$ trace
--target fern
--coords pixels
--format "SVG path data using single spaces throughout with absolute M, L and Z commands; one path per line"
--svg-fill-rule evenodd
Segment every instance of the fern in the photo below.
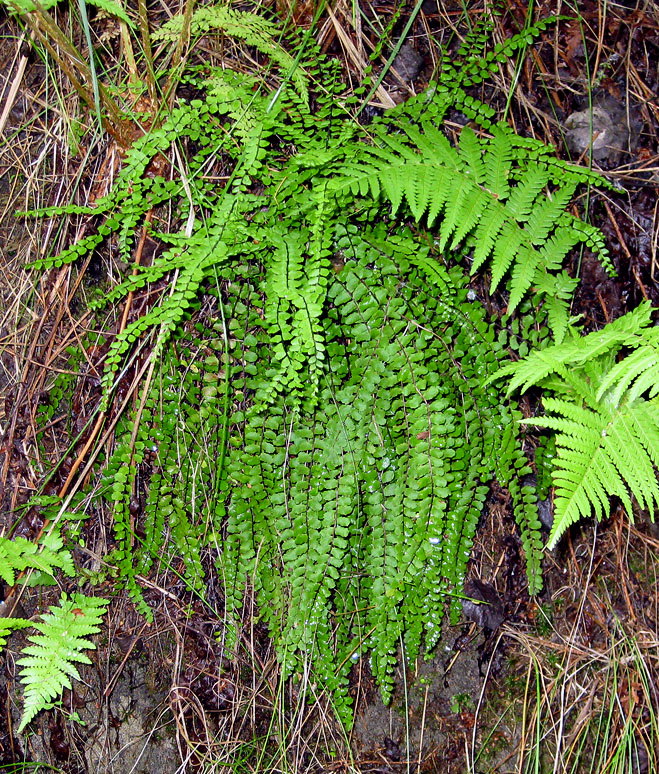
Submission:
M 425 218 L 430 226 L 441 218 L 438 242 L 440 250 L 456 250 L 462 242 L 473 246 L 472 272 L 477 271 L 489 258 L 492 272 L 491 291 L 495 290 L 505 276 L 510 275 L 509 311 L 514 311 L 533 285 L 542 298 L 549 298 L 550 324 L 558 342 L 564 334 L 567 324 L 567 298 L 571 289 L 557 273 L 571 247 L 589 237 L 563 213 L 580 179 L 566 169 L 549 197 L 542 193 L 550 179 L 549 171 L 537 165 L 522 170 L 514 153 L 510 130 L 502 126 L 494 127 L 492 141 L 479 140 L 468 127 L 462 131 L 459 150 L 452 148 L 442 133 L 427 123 L 419 128 L 406 128 L 407 140 L 398 135 L 384 135 L 382 148 L 365 148 L 359 161 L 341 169 L 342 176 L 332 182 L 332 189 L 338 193 L 346 186 L 356 195 L 361 195 L 365 184 L 375 198 L 383 194 L 391 201 L 393 213 L 406 201 L 416 221 Z M 600 258 L 608 264 L 606 253 Z
M 43 583 L 46 576 L 53 576 L 56 570 L 60 569 L 71 578 L 75 573 L 73 562 L 70 552 L 63 548 L 64 542 L 59 530 L 55 530 L 44 535 L 39 542 L 35 543 L 19 536 L 11 540 L 0 536 L 0 577 L 9 587 L 14 586 L 18 573 L 23 573 L 27 570 L 37 571 L 37 576 L 33 578 L 32 583 Z
M 108 601 L 104 599 L 75 594 L 70 599 L 64 594 L 59 607 L 50 607 L 50 613 L 42 615 L 42 621 L 33 625 L 41 634 L 27 637 L 32 644 L 23 649 L 23 656 L 16 662 L 21 668 L 21 681 L 25 688 L 23 715 L 18 729 L 18 733 L 66 687 L 71 689 L 71 678 L 81 679 L 75 663 L 92 664 L 91 659 L 82 651 L 96 647 L 87 637 L 99 631 Z
M 164 204 L 186 222 L 178 233 L 151 232 L 167 249 L 107 294 L 109 303 L 141 288 L 169 291 L 110 341 L 102 383 L 101 409 L 109 411 L 133 359 L 148 348 L 154 378 L 141 395 L 142 410 L 118 418 L 114 449 L 106 463 L 102 495 L 113 508 L 117 563 L 127 588 L 145 615 L 151 615 L 139 588 L 138 575 L 177 556 L 187 586 L 202 596 L 211 554 L 224 585 L 227 627 L 237 626 L 247 588 L 254 590 L 286 676 L 310 664 L 317 678 L 331 692 L 347 725 L 351 718 L 348 673 L 355 653 L 370 653 L 373 675 L 389 700 L 401 641 L 407 658 L 430 652 L 438 642 L 445 611 L 456 622 L 468 559 L 491 481 L 508 487 L 525 552 L 530 593 L 541 590 L 541 549 L 535 492 L 521 482 L 530 471 L 518 430 L 519 414 L 493 379 L 506 355 L 507 329 L 537 332 L 547 318 L 557 342 L 569 334 L 569 303 L 575 283 L 562 268 L 571 249 L 583 241 L 606 255 L 596 232 L 565 212 L 576 187 L 594 176 L 551 159 L 550 152 L 487 120 L 487 107 L 468 98 L 462 87 L 483 77 L 526 38 L 518 37 L 489 55 L 460 53 L 468 62 L 453 91 L 448 80 L 364 129 L 346 119 L 334 67 L 317 54 L 283 57 L 276 26 L 251 14 L 213 6 L 193 13 L 192 35 L 217 29 L 257 47 L 284 70 L 283 83 L 272 94 L 252 77 L 203 69 L 188 75 L 198 96 L 181 104 L 129 150 L 113 190 L 93 207 L 74 211 L 91 219 L 95 237 L 37 265 L 42 270 L 78 258 L 105 236 L 116 238 L 126 259 L 149 209 Z M 492 286 L 510 293 L 503 339 L 468 289 L 464 266 L 470 262 L 472 274 L 489 266 Z M 487 139 L 466 128 L 454 148 L 441 131 L 442 117 L 454 105 L 493 130 Z M 189 149 L 188 170 L 171 169 L 170 180 L 148 177 L 150 163 L 182 140 Z M 636 376 L 614 373 L 608 392 L 643 386 L 646 372 L 639 359 Z M 181 16 L 163 26 L 159 39 L 172 40 L 184 31 Z M 313 113 L 306 98 L 306 74 L 319 84 Z M 230 173 L 221 186 L 207 171 L 216 160 Z
M 226 6 L 215 6 L 196 8 L 189 21 L 190 35 L 203 35 L 212 30 L 220 30 L 230 37 L 242 40 L 248 45 L 254 46 L 262 53 L 270 57 L 281 69 L 286 77 L 290 77 L 303 100 L 308 101 L 308 91 L 307 78 L 295 61 L 275 39 L 281 35 L 278 26 L 258 14 L 235 10 Z M 154 40 L 176 42 L 183 32 L 184 15 L 180 14 L 171 19 L 151 35 Z
M 324 324 L 330 367 L 324 366 L 317 404 L 294 413 L 294 395 L 275 397 L 267 413 L 253 410 L 234 414 L 228 475 L 233 487 L 219 571 L 226 580 L 228 609 L 236 616 L 249 578 L 257 589 L 262 612 L 286 662 L 285 673 L 295 671 L 310 653 L 327 684 L 337 688 L 337 705 L 349 722 L 345 671 L 360 631 L 372 632 L 359 648 L 370 648 L 372 668 L 386 699 L 390 698 L 397 650 L 402 635 L 410 658 L 437 643 L 445 599 L 461 589 L 471 545 L 490 480 L 498 472 L 508 481 L 516 475 L 520 450 L 513 431 L 505 444 L 499 434 L 502 407 L 494 392 L 483 392 L 479 385 L 497 366 L 492 334 L 477 306 L 461 304 L 465 291 L 456 289 L 455 278 L 434 268 L 431 274 L 420 274 L 413 266 L 420 248 L 405 235 L 363 225 L 339 227 L 336 238 L 347 265 L 328 285 L 330 312 Z M 534 591 L 540 589 L 538 527 L 534 501 L 518 497 L 516 515 L 529 529 L 524 536 Z M 332 639 L 325 623 L 332 615 L 353 617 L 340 640 Z M 260 368 L 245 379 L 245 388 L 259 393 L 259 384 L 271 376 Z M 266 341 L 256 342 L 257 361 L 270 356 Z M 365 617 L 350 612 L 353 599 L 361 599 Z M 430 277 L 439 277 L 441 291 L 427 285 Z M 452 605 L 452 616 L 459 614 L 458 602 Z M 496 467 L 494 449 L 500 450 Z
M 650 326 L 652 308 L 644 302 L 637 309 L 594 333 L 532 354 L 520 362 L 503 367 L 498 375 L 511 377 L 508 393 L 520 387 L 523 391 L 536 384 L 553 392 L 557 397 L 544 397 L 545 417 L 529 419 L 524 422 L 555 431 L 556 454 L 552 476 L 556 490 L 554 523 L 548 546 L 553 548 L 570 525 L 595 514 L 599 520 L 609 515 L 611 495 L 619 497 L 631 519 L 633 515 L 631 496 L 653 515 L 659 506 L 659 487 L 656 470 L 659 466 L 659 403 L 657 381 L 659 374 L 659 328 Z M 616 362 L 618 352 L 624 355 Z

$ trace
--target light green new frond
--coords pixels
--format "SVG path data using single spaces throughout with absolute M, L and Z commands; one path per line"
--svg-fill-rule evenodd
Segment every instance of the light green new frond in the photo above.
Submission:
M 573 229 L 559 226 L 547 240 L 540 250 L 544 267 L 549 271 L 558 271 L 561 267 L 565 258 L 572 249 L 579 241 L 579 236 Z
M 646 329 L 651 321 L 652 306 L 647 302 L 643 302 L 634 310 L 611 323 L 601 330 L 532 353 L 521 361 L 503 366 L 497 374 L 497 378 L 512 376 L 508 388 L 508 395 L 520 387 L 522 392 L 556 372 L 564 377 L 567 365 L 580 366 L 620 347 L 637 347 L 643 344 L 644 337 L 648 335 Z M 610 374 L 602 384 L 597 395 L 598 401 L 611 385 L 622 380 L 625 376 L 624 359 L 619 366 L 612 370 L 613 380 Z M 632 380 L 641 374 L 633 364 Z M 653 343 L 656 337 L 653 329 L 649 334 Z
M 30 569 L 51 577 L 56 569 L 60 569 L 68 576 L 74 576 L 73 561 L 70 552 L 63 548 L 64 542 L 58 530 L 43 536 L 38 544 L 19 536 L 12 540 L 0 536 L 0 578 L 9 586 L 13 586 L 16 581 L 16 574 Z
M 227 6 L 216 5 L 197 8 L 190 19 L 190 34 L 194 36 L 203 35 L 213 30 L 220 30 L 228 36 L 244 41 L 272 59 L 282 69 L 284 77 L 290 77 L 303 100 L 308 101 L 308 87 L 307 78 L 293 58 L 276 40 L 282 35 L 279 27 L 258 14 L 235 10 Z M 183 13 L 171 19 L 152 34 L 153 40 L 175 42 L 182 36 L 185 21 Z
M 472 241 L 474 245 L 472 265 L 472 273 L 478 271 L 491 254 L 494 245 L 506 220 L 506 213 L 503 207 L 490 207 L 482 216 L 474 232 Z
M 511 274 L 510 291 L 507 313 L 510 314 L 516 309 L 534 282 L 537 275 L 538 264 L 540 263 L 541 257 L 537 251 L 529 248 L 523 245 L 517 252 L 515 263 Z M 550 325 L 552 330 L 556 336 L 555 328 Z
M 422 131 L 413 125 L 405 129 L 407 135 L 412 142 L 414 147 L 419 149 L 424 157 L 435 160 L 435 163 L 456 170 L 464 169 L 466 160 L 469 167 L 468 160 L 461 157 L 451 145 L 445 135 L 438 129 L 430 123 L 424 123 L 421 127 Z M 401 145 L 395 146 L 390 137 L 385 138 L 388 145 L 395 150 L 402 149 L 403 154 L 412 152 Z M 473 151 L 474 141 L 479 142 L 475 135 L 468 143 L 470 147 L 470 156 Z M 413 155 L 409 160 L 414 161 Z
M 445 207 L 445 216 L 440 229 L 440 250 L 444 251 L 449 239 L 452 234 L 450 249 L 457 249 L 467 235 L 472 232 L 480 220 L 489 203 L 489 198 L 486 192 L 476 187 L 466 178 L 461 179 L 459 189 L 455 191 L 455 196 L 447 201 Z
M 659 505 L 659 487 L 653 466 L 659 455 L 659 431 L 657 427 L 658 407 L 644 401 L 628 404 L 618 409 L 604 407 L 598 412 L 561 399 L 546 398 L 543 403 L 549 416 L 527 420 L 524 422 L 556 431 L 556 455 L 553 479 L 556 489 L 554 523 L 548 546 L 553 548 L 567 528 L 581 519 L 589 518 L 594 512 L 598 519 L 608 516 L 610 496 L 619 496 L 631 518 L 632 508 L 630 493 L 642 507 L 654 511 Z
M 549 180 L 549 175 L 541 166 L 532 166 L 526 172 L 524 177 L 514 189 L 509 198 L 507 204 L 507 208 L 511 215 L 520 223 L 525 222 L 529 217 L 533 209 L 534 203 L 538 195 L 546 186 Z
M 465 127 L 460 134 L 459 147 L 460 155 L 465 163 L 467 168 L 473 176 L 475 181 L 478 185 L 485 185 L 486 173 L 485 166 L 483 162 L 481 145 L 475 133 L 469 127 Z
M 574 193 L 576 187 L 576 183 L 566 183 L 563 187 L 553 193 L 552 198 L 546 198 L 535 207 L 529 215 L 525 228 L 527 237 L 533 245 L 541 245 L 546 241 L 549 234 L 556 226 L 561 215 L 569 203 Z
M 642 330 L 639 334 L 637 348 L 614 366 L 602 381 L 596 397 L 600 400 L 606 392 L 610 390 L 613 402 L 617 404 L 625 397 L 628 401 L 633 401 L 647 391 L 651 398 L 656 396 L 659 392 L 659 327 Z
M 492 257 L 492 268 L 491 289 L 492 293 L 498 286 L 503 277 L 507 272 L 515 260 L 522 244 L 523 236 L 519 228 L 513 223 L 507 220 L 504 224 L 494 243 L 494 247 Z
M 28 637 L 32 645 L 23 648 L 23 655 L 17 662 L 21 668 L 21 681 L 25 688 L 23 715 L 18 730 L 19 734 L 31 720 L 67 687 L 71 688 L 71 678 L 80 679 L 75 663 L 92 663 L 83 650 L 95 649 L 95 645 L 88 639 L 90 635 L 98 632 L 109 601 L 104 599 L 75 594 L 69 600 L 64 594 L 60 606 L 50 608 L 50 612 L 42 616 L 42 621 L 33 625 L 41 634 Z

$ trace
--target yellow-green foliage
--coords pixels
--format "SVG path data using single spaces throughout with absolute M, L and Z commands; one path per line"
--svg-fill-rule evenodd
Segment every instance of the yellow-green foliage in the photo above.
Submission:
M 529 424 L 554 430 L 557 453 L 554 463 L 553 479 L 556 490 L 554 522 L 548 546 L 552 549 L 569 526 L 594 514 L 600 519 L 609 514 L 611 496 L 618 496 L 633 519 L 631 496 L 652 515 L 659 509 L 659 488 L 656 471 L 659 467 L 659 327 L 652 325 L 650 304 L 644 302 L 634 311 L 609 324 L 605 329 L 529 355 L 523 361 L 503 367 L 499 375 L 511 377 L 508 393 L 521 386 L 523 391 L 536 384 L 556 396 L 542 399 L 547 416 L 524 420 Z
M 32 624 L 41 634 L 28 636 L 30 644 L 22 649 L 22 657 L 16 662 L 21 668 L 21 681 L 25 688 L 23 714 L 18 730 L 19 734 L 40 710 L 48 707 L 53 699 L 60 695 L 64 687 L 72 689 L 71 678 L 81 680 L 76 663 L 92 664 L 84 650 L 95 649 L 95 645 L 87 638 L 99 630 L 108 600 L 75 594 L 69 598 L 63 593 L 59 607 L 50 607 L 50 612 L 42 615 L 40 622 Z M 23 622 L 19 628 L 26 628 Z

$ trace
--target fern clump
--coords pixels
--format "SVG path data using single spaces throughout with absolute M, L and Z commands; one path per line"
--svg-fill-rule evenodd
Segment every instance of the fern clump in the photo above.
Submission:
M 237 616 L 248 581 L 255 585 L 262 612 L 278 644 L 287 675 L 310 656 L 325 684 L 336 689 L 345 688 L 351 653 L 370 651 L 373 672 L 388 700 L 393 684 L 393 667 L 401 637 L 411 658 L 437 644 L 446 598 L 455 620 L 471 546 L 491 480 L 498 476 L 504 485 L 528 471 L 514 431 L 516 412 L 483 383 L 499 366 L 494 333 L 478 304 L 469 303 L 461 274 L 447 273 L 409 233 L 361 224 L 338 226 L 334 239 L 345 266 L 328 282 L 328 310 L 322 326 L 328 361 L 319 381 L 317 404 L 300 412 L 287 396 L 278 396 L 266 411 L 257 407 L 233 414 L 227 477 L 232 488 L 219 569 L 226 581 L 228 609 Z M 536 502 L 518 487 L 515 491 L 516 514 L 524 532 L 530 582 L 535 592 L 541 587 Z M 245 376 L 244 390 L 260 394 L 268 374 L 258 363 L 271 357 L 267 339 L 254 342 L 256 377 Z M 347 719 L 346 695 L 339 690 L 337 697 Z M 342 623 L 337 633 L 329 626 L 333 616 Z M 418 269 L 428 261 L 429 272 Z
M 571 249 L 585 242 L 612 271 L 600 234 L 566 212 L 574 192 L 596 176 L 553 159 L 548 149 L 492 122 L 490 112 L 461 89 L 483 79 L 497 60 L 523 43 L 521 35 L 486 58 L 470 58 L 452 90 L 446 80 L 364 129 L 345 117 L 351 103 L 336 84 L 336 67 L 314 51 L 292 57 L 277 44 L 274 25 L 246 12 L 217 7 L 196 9 L 189 23 L 195 36 L 218 30 L 254 46 L 280 66 L 283 77 L 272 92 L 253 76 L 203 68 L 185 75 L 197 91 L 130 147 L 113 190 L 92 207 L 42 210 L 40 216 L 76 211 L 95 220 L 94 235 L 34 265 L 43 269 L 76 260 L 109 237 L 127 260 L 150 211 L 166 206 L 182 223 L 178 232 L 165 232 L 157 217 L 149 220 L 150 234 L 165 247 L 149 266 L 140 266 L 106 296 L 110 304 L 142 288 L 168 290 L 112 339 L 104 366 L 100 411 L 109 412 L 135 350 L 148 345 L 149 370 L 133 409 L 117 419 L 114 448 L 104 466 L 102 495 L 113 508 L 116 558 L 126 587 L 148 617 L 137 574 L 178 556 L 187 587 L 203 596 L 206 574 L 214 566 L 223 582 L 228 631 L 236 631 L 246 591 L 253 588 L 287 676 L 309 663 L 349 724 L 348 670 L 356 654 L 367 653 L 384 698 L 389 700 L 400 642 L 408 659 L 437 645 L 446 606 L 455 621 L 473 541 L 493 480 L 508 488 L 525 552 L 530 593 L 541 590 L 541 549 L 535 490 L 522 482 L 531 471 L 517 430 L 520 416 L 495 377 L 509 351 L 468 285 L 471 276 L 489 267 L 491 288 L 508 294 L 508 319 L 519 319 L 524 304 L 534 303 L 537 328 L 547 322 L 557 343 L 570 332 L 568 309 L 574 285 L 563 266 Z M 455 148 L 440 129 L 444 114 L 456 106 L 492 131 L 487 137 L 465 127 Z M 179 152 L 182 143 L 189 149 L 188 171 L 172 168 L 167 178 L 150 176 L 154 159 Z M 163 26 L 159 38 L 173 41 L 186 25 L 179 16 Z M 216 161 L 229 171 L 221 184 L 208 172 Z M 317 83 L 315 103 L 307 99 L 307 83 Z
M 524 423 L 551 429 L 555 434 L 556 455 L 553 461 L 553 481 L 556 488 L 554 522 L 548 545 L 552 549 L 569 526 L 594 514 L 600 519 L 609 514 L 611 496 L 620 498 L 629 516 L 633 518 L 631 495 L 642 509 L 647 509 L 652 516 L 659 507 L 659 485 L 657 478 L 659 457 L 659 327 L 651 327 L 651 307 L 646 301 L 632 312 L 607 325 L 604 329 L 528 355 L 525 359 L 502 368 L 498 375 L 511 377 L 508 392 L 537 385 L 554 396 L 542 398 L 546 416 L 527 419 Z

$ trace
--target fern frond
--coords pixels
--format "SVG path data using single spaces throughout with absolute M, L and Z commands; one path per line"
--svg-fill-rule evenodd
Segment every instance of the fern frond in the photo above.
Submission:
M 520 388 L 524 391 L 536 383 L 558 396 L 543 400 L 547 416 L 524 420 L 528 424 L 549 428 L 555 432 L 556 456 L 552 475 L 556 489 L 554 526 L 548 544 L 553 547 L 569 526 L 593 513 L 600 519 L 609 514 L 609 497 L 619 497 L 631 518 L 633 496 L 641 507 L 653 512 L 659 508 L 659 487 L 656 470 L 659 459 L 659 407 L 657 391 L 659 341 L 658 328 L 650 327 L 652 308 L 644 302 L 635 310 L 607 325 L 604 329 L 533 353 L 520 362 L 505 366 L 495 375 L 512 377 L 507 391 Z M 616 363 L 615 356 L 621 350 L 629 352 Z
M 405 134 L 376 133 L 380 146 L 355 148 L 357 159 L 347 161 L 330 182 L 328 190 L 340 200 L 346 190 L 378 196 L 382 193 L 390 200 L 394 215 L 406 203 L 417 222 L 425 218 L 431 227 L 439 219 L 439 251 L 457 250 L 464 241 L 473 248 L 472 271 L 477 271 L 487 260 L 491 260 L 492 292 L 509 276 L 509 312 L 513 312 L 544 275 L 560 272 L 566 255 L 575 244 L 585 238 L 583 229 L 564 213 L 580 180 L 567 174 L 555 183 L 551 192 L 547 190 L 551 177 L 546 168 L 524 164 L 513 146 L 511 130 L 503 126 L 494 127 L 492 140 L 480 139 L 468 128 L 463 130 L 459 149 L 454 149 L 442 133 L 428 122 L 405 128 Z M 551 321 L 556 340 L 564 336 L 567 319 L 564 306 L 553 302 L 551 306 Z
M 617 404 L 621 402 L 624 394 L 626 400 L 633 401 L 638 397 L 647 392 L 651 399 L 659 393 L 659 327 L 640 330 L 635 350 L 617 363 L 602 381 L 597 392 L 597 400 L 601 399 L 610 390 L 612 401 Z M 625 342 L 629 347 L 631 343 L 628 338 Z
M 531 167 L 521 180 L 515 187 L 510 196 L 507 204 L 508 210 L 515 219 L 520 223 L 527 222 L 533 210 L 534 204 L 539 194 L 547 185 L 549 181 L 549 175 L 541 166 Z
M 533 353 L 521 361 L 505 365 L 498 371 L 496 378 L 512 376 L 508 388 L 508 395 L 520 387 L 522 392 L 539 383 L 549 375 L 556 373 L 565 378 L 566 366 L 582 366 L 586 363 L 604 355 L 614 349 L 642 346 L 645 338 L 648 334 L 647 328 L 651 323 L 652 306 L 647 302 L 643 302 L 634 310 L 612 322 L 599 331 L 595 331 L 583 337 L 549 347 Z M 614 381 L 619 381 L 624 374 L 624 368 L 615 370 L 613 380 L 609 377 L 605 383 L 607 390 Z M 649 334 L 653 343 L 656 336 L 654 331 Z M 601 390 L 597 396 L 599 400 L 605 390 Z
M 512 164 L 512 145 L 509 138 L 509 134 L 498 125 L 493 132 L 493 139 L 487 148 L 484 161 L 486 173 L 485 178 L 485 187 L 497 200 L 502 201 L 508 197 L 510 190 L 509 182 Z
M 33 625 L 41 634 L 28 637 L 32 644 L 23 649 L 23 656 L 16 662 L 21 668 L 21 681 L 25 688 L 23 715 L 18 730 L 19 734 L 31 720 L 66 688 L 72 689 L 71 678 L 81 679 L 75 663 L 91 664 L 91 660 L 83 651 L 96 648 L 88 636 L 98 632 L 109 601 L 76 593 L 69 600 L 64 593 L 59 607 L 50 607 L 50 612 L 42 616 L 42 621 Z
M 58 529 L 46 534 L 36 543 L 19 536 L 12 540 L 0 536 L 0 578 L 9 586 L 13 586 L 16 581 L 16 573 L 21 573 L 29 569 L 35 570 L 43 575 L 52 576 L 56 569 L 60 569 L 67 575 L 71 577 L 75 574 L 72 557 L 69 551 L 64 549 L 64 541 Z
M 653 465 L 659 454 L 656 444 L 659 424 L 659 404 L 642 401 L 596 412 L 559 399 L 545 398 L 544 405 L 549 416 L 525 421 L 525 423 L 552 429 L 557 433 L 555 467 L 552 475 L 556 489 L 554 523 L 548 544 L 548 548 L 553 548 L 567 528 L 581 519 L 589 518 L 594 513 L 600 519 L 609 513 L 609 496 L 619 496 L 631 518 L 632 514 L 631 493 L 642 507 L 654 511 L 659 505 L 659 487 Z M 653 435 L 648 436 L 645 431 L 639 432 L 648 421 Z
M 195 9 L 189 21 L 191 35 L 203 35 L 212 30 L 220 30 L 230 37 L 242 40 L 248 45 L 253 46 L 270 58 L 280 67 L 286 77 L 290 77 L 303 100 L 308 101 L 308 89 L 307 78 L 293 58 L 276 40 L 281 34 L 281 30 L 276 24 L 265 19 L 263 15 L 235 10 L 227 6 L 214 5 Z M 168 21 L 152 34 L 153 40 L 174 42 L 180 38 L 185 23 L 184 14 L 179 14 Z

